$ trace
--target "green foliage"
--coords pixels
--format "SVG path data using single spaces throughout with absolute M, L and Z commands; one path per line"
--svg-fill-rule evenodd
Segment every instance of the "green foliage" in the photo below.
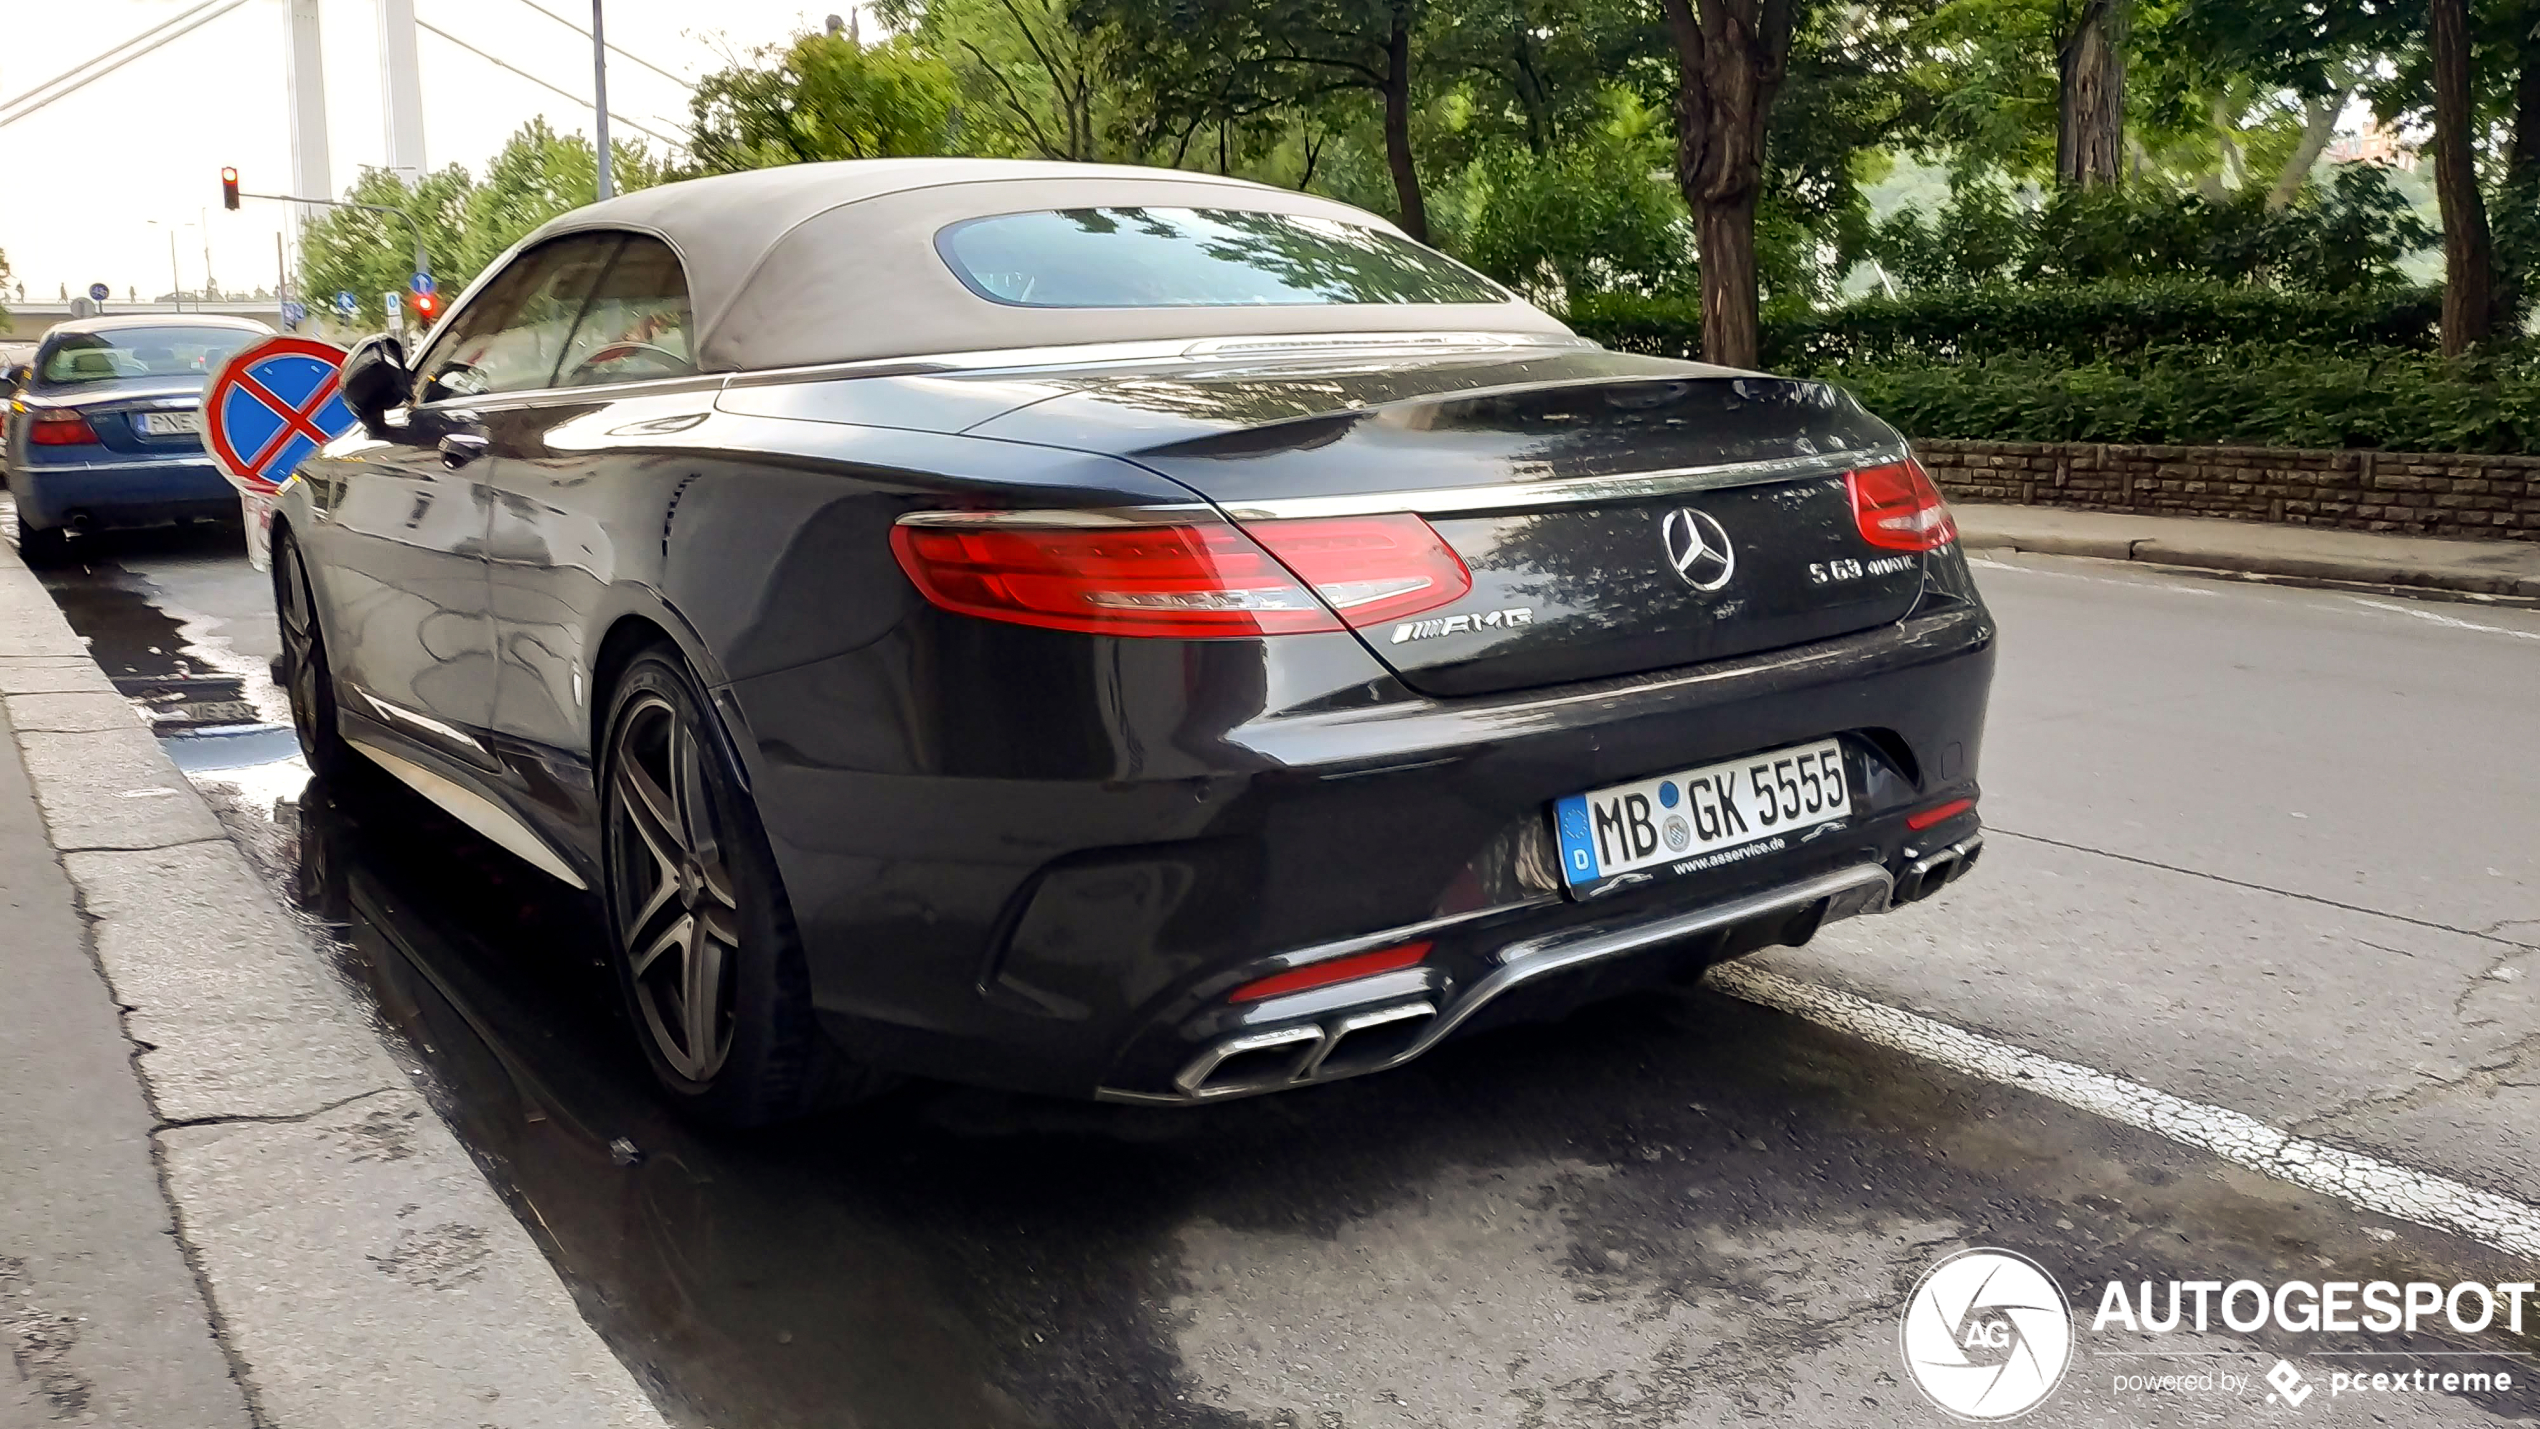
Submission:
M 702 77 L 691 94 L 691 150 L 699 172 L 724 173 L 799 162 L 956 153 L 952 122 L 959 94 L 953 70 L 910 35 L 866 45 L 847 35 L 803 34 L 787 45 L 762 48 L 747 63 Z
M 2024 282 L 2075 284 L 2170 276 L 2340 292 L 2392 284 L 2402 258 L 2436 240 L 2378 166 L 2344 165 L 2327 188 L 2307 185 L 2285 209 L 2271 210 L 2256 189 L 2245 189 L 2218 202 L 2204 195 L 2119 190 L 2057 191 L 2033 209 L 2022 209 L 1999 182 L 1978 179 L 1960 183 L 1933 222 L 1905 210 L 1878 224 L 1868 250 L 1893 277 L 1914 289 L 1977 285 L 2010 277 Z
M 1772 370 L 1808 374 L 1873 362 L 1944 362 L 2009 355 L 2079 365 L 2160 349 L 2252 343 L 2326 350 L 2353 347 L 2432 351 L 2440 312 L 2440 292 L 2414 287 L 2314 294 L 2174 279 L 2059 288 L 2003 284 L 1978 288 L 1939 289 L 1892 298 L 1865 298 L 1826 312 L 1784 311 L 1767 314 L 1763 334 L 1763 363 Z M 1700 311 L 1689 301 L 1608 295 L 1573 306 L 1568 320 L 1579 331 L 1617 349 L 1690 358 L 1700 351 Z
M 4 249 L 0 251 L 0 284 L 10 279 L 12 272 Z M 10 315 L 4 300 L 0 301 L 0 331 L 6 331 L 11 325 Z
M 1828 374 L 1886 420 L 1917 437 L 2012 441 L 2251 445 L 2540 455 L 2540 355 L 2450 361 L 2427 352 L 2372 349 L 2323 352 L 2302 345 L 2253 345 L 2155 349 L 2131 361 L 2071 365 L 2052 357 L 2004 356 L 1960 363 L 1890 362 L 1846 367 Z
M 524 124 L 488 164 L 481 184 L 459 165 L 436 171 L 411 188 L 392 172 L 369 168 L 345 195 L 347 200 L 392 208 L 413 216 L 422 229 L 427 260 L 445 295 L 453 296 L 521 237 L 561 212 L 591 202 L 596 192 L 596 149 L 583 134 L 559 135 L 541 118 Z M 299 261 L 299 285 L 313 305 L 328 302 L 337 291 L 352 291 L 361 302 L 366 321 L 376 321 L 383 292 L 406 290 L 414 259 L 414 231 L 398 219 L 360 209 L 329 209 L 305 231 Z M 620 193 L 647 187 L 668 178 L 668 169 L 639 143 L 612 143 L 612 180 Z
M 1555 307 L 1605 292 L 1690 294 L 1696 274 L 1685 211 L 1667 167 L 1671 140 L 1658 116 L 1624 100 L 1624 107 L 1588 141 L 1540 155 L 1525 147 L 1487 151 L 1474 165 L 1460 206 L 1466 214 L 1456 247 L 1463 260 Z
M 966 152 L 1095 162 L 1109 156 L 1120 113 L 1112 90 L 1099 71 L 1099 49 L 1093 37 L 1070 21 L 1066 0 L 883 0 L 876 10 L 884 21 L 948 64 L 960 100 L 959 141 Z

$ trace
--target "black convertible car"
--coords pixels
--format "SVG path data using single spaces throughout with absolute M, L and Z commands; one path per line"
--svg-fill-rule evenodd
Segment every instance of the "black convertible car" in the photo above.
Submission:
M 560 217 L 489 268 L 413 353 L 373 338 L 344 365 L 346 401 L 364 419 L 286 487 L 273 530 L 284 678 L 311 764 L 330 777 L 377 765 L 604 909 L 645 1053 L 672 1097 L 702 1117 L 763 1123 L 903 1073 L 1139 1103 L 1196 1103 L 1395 1067 L 1462 1029 L 1561 1010 L 1925 896 L 1975 863 L 1977 758 L 1995 640 L 1940 497 L 1899 436 L 1832 386 L 1610 352 L 1371 215 L 1320 198 L 1202 174 L 1013 161 L 911 160 L 801 166 L 660 186 Z

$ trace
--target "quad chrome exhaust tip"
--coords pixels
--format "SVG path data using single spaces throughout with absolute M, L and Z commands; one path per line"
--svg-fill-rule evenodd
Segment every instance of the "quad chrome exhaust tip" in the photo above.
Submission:
M 1304 1023 L 1226 1039 L 1201 1053 L 1175 1077 L 1174 1084 L 1184 1097 L 1196 1100 L 1254 1093 L 1371 1071 L 1403 1059 L 1418 1047 L 1420 1032 L 1439 1015 L 1436 1007 L 1426 1000 L 1356 1012 L 1325 1023 Z
M 1275 1023 L 1223 1037 L 1199 1052 L 1171 1079 L 1169 1092 L 1098 1087 L 1097 1099 L 1130 1104 L 1187 1105 L 1317 1084 L 1400 1066 L 1427 1052 L 1502 993 L 1542 977 L 1758 920 L 1811 915 L 1810 930 L 1826 922 L 1882 911 L 1903 900 L 1900 882 L 1878 863 L 1847 867 L 1713 905 L 1654 918 L 1615 920 L 1557 931 L 1509 944 L 1493 955 L 1496 966 L 1459 991 L 1411 969 L 1393 972 L 1262 1004 L 1259 1010 L 1275 1016 L 1283 1003 L 1289 1012 Z M 1909 869 L 1909 876 L 1932 888 L 1964 871 L 1981 839 L 1977 835 L 1936 853 Z

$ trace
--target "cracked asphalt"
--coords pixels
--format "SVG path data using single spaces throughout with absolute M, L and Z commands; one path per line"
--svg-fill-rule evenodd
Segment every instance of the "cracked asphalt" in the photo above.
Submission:
M 2331 1423 L 2467 1424 L 2540 1420 L 2540 1312 L 2526 1333 L 2095 1333 L 2090 1313 L 2109 1280 L 2536 1280 L 2540 1266 L 2465 1238 L 2382 1217 L 2155 1134 L 1710 988 L 1639 999 L 1459 1041 L 1397 1073 L 1192 1113 L 1066 1104 L 916 1085 L 871 1108 L 746 1138 L 703 1137 L 662 1114 L 617 1022 L 588 908 L 423 804 L 393 791 L 338 803 L 306 784 L 259 671 L 274 642 L 261 579 L 218 537 L 131 537 L 47 584 L 273 884 L 316 924 L 456 1131 L 562 1271 L 584 1311 L 677 1423 L 701 1426 L 1282 1426 L 1286 1429 L 1948 1422 L 1910 1383 L 1897 1346 L 1901 1308 L 1925 1269 L 1967 1245 L 2019 1250 L 2057 1278 L 2077 1316 L 2072 1368 L 2028 1423 L 2191 1425 L 2282 1415 Z M 2171 578 L 2027 556 L 1979 566 L 2005 635 L 1985 770 L 1990 848 L 1979 872 L 1931 902 L 1753 959 L 1754 966 L 2527 1204 L 2540 1200 L 2540 760 L 2540 614 Z M 2474 1351 L 2512 1390 L 2330 1396 L 2333 1370 L 2470 1365 Z M 396 1274 L 463 1275 L 467 1251 L 425 1231 Z M 2299 1410 L 2267 1400 L 2279 1358 L 2319 1388 Z M 2189 1376 L 2151 1393 L 2121 1378 Z

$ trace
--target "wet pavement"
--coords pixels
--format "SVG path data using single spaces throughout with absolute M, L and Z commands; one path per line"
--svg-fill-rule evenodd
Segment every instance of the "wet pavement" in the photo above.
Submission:
M 310 786 L 265 671 L 272 626 L 232 534 L 129 537 L 45 583 L 274 887 L 315 925 L 453 1126 L 552 1257 L 588 1316 L 678 1423 L 704 1426 L 1379 1427 L 1947 1422 L 1904 1378 L 1897 1327 L 1917 1278 L 1950 1250 L 1990 1244 L 2032 1255 L 2059 1280 L 2078 1320 L 2072 1368 L 2033 1424 L 2193 1424 L 2292 1414 L 2333 1423 L 2479 1423 L 2540 1418 L 2540 1301 L 2524 1334 L 2365 1336 L 2092 1333 L 2089 1314 L 2105 1281 L 2530 1280 L 2535 1268 L 2464 1240 L 2368 1215 L 2170 1143 L 1701 989 L 1604 1005 L 1560 1023 L 1470 1037 L 1389 1075 L 1195 1111 L 1114 1108 L 911 1084 L 877 1104 L 750 1136 L 704 1135 L 664 1114 L 623 1023 L 592 907 L 386 781 L 338 791 Z M 2511 1391 L 2329 1396 L 2324 1381 L 2342 1367 L 2468 1367 L 2515 1372 Z M 2266 1374 L 2284 1356 L 2299 1362 L 2307 1406 L 2270 1403 Z M 2116 1384 L 2149 1373 L 2191 1377 L 2157 1394 Z

